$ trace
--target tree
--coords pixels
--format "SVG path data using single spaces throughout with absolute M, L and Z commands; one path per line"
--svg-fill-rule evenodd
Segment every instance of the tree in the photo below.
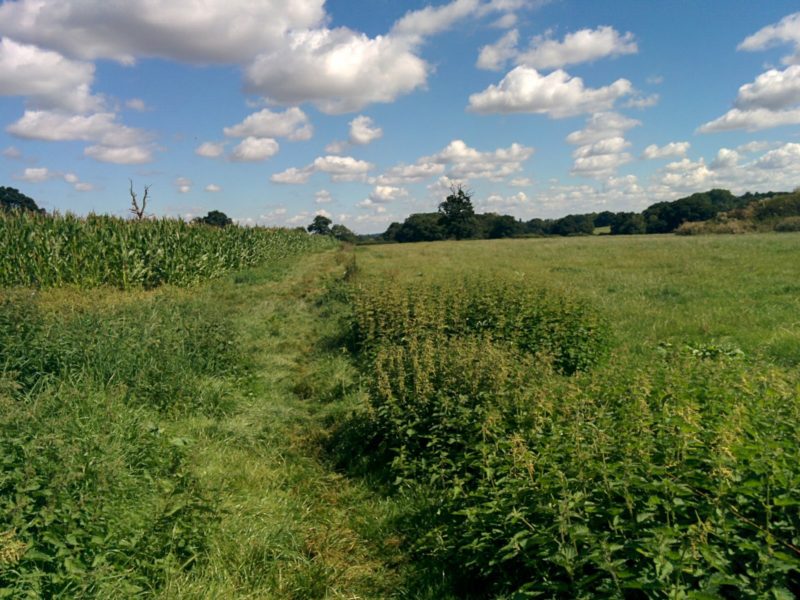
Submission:
M 567 236 L 572 235 L 591 235 L 594 231 L 594 215 L 590 214 L 583 214 L 579 215 L 568 215 L 554 222 L 549 233 L 557 235 Z
M 323 235 L 331 235 L 331 228 L 332 220 L 322 215 L 316 215 L 312 223 L 307 226 L 307 231 L 314 234 Z
M 355 233 L 345 226 L 340 224 L 334 224 L 330 230 L 330 234 L 335 238 L 341 241 L 351 243 L 356 243 L 358 238 Z
M 453 186 L 451 190 L 451 194 L 440 204 L 438 208 L 442 226 L 447 236 L 457 239 L 467 239 L 476 237 L 478 232 L 478 224 L 472 204 L 470 194 L 464 191 L 461 186 Z
M 232 224 L 234 222 L 226 214 L 220 211 L 214 210 L 209 212 L 206 216 L 195 219 L 196 222 L 207 225 L 222 228 Z
M 141 206 L 139 203 L 136 192 L 134 192 L 132 180 L 129 179 L 130 184 L 129 193 L 131 197 L 131 206 L 130 211 L 139 222 L 145 218 L 145 211 L 149 193 L 150 185 L 144 185 L 144 193 L 141 202 Z
M 24 210 L 43 213 L 45 211 L 39 208 L 34 200 L 14 188 L 8 187 L 0 187 L 0 207 L 4 210 Z
M 645 217 L 641 214 L 632 212 L 621 212 L 615 214 L 610 226 L 610 233 L 613 235 L 623 235 L 644 234 L 646 231 Z
M 396 233 L 395 239 L 399 242 L 409 242 L 432 241 L 445 239 L 446 235 L 441 223 L 441 217 L 439 213 L 417 213 L 409 216 L 404 222 Z

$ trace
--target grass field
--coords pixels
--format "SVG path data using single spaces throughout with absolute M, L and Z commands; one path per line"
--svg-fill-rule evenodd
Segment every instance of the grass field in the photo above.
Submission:
M 167 286 L 151 291 L 99 288 L 88 294 L 75 288 L 0 291 L 0 597 L 325 598 L 723 598 L 792 598 L 800 588 L 800 376 L 800 235 L 773 234 L 735 237 L 596 237 L 395 245 L 319 252 L 280 260 L 185 289 Z

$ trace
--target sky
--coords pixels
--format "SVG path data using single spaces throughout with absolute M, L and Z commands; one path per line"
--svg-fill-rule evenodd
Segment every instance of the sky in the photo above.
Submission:
M 0 0 L 0 185 L 15 187 L 51 211 L 126 215 L 130 204 L 129 186 L 140 196 L 149 185 L 148 213 L 189 219 L 219 209 L 243 225 L 306 226 L 319 213 L 360 233 L 379 232 L 412 213 L 434 211 L 455 184 L 470 191 L 477 211 L 511 214 L 524 220 L 598 211 L 640 211 L 651 204 L 722 186 L 735 192 L 791 190 L 800 185 L 800 14 L 796 0 L 603 0 L 327 0 Z

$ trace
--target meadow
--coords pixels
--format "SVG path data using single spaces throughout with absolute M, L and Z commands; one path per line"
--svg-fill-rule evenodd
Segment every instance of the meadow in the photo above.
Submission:
M 451 242 L 342 248 L 306 235 L 287 251 L 283 232 L 274 232 L 275 247 L 244 270 L 233 260 L 212 279 L 194 276 L 178 283 L 89 279 L 71 283 L 55 279 L 6 282 L 0 300 L 0 597 L 323 598 L 795 598 L 800 588 L 800 239 L 796 233 L 705 237 L 641 236 Z

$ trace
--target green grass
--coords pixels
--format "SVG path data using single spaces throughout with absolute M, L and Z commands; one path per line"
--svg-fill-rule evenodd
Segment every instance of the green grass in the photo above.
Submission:
M 533 590 L 550 597 L 676 597 L 701 591 L 711 598 L 785 597 L 795 565 L 800 440 L 797 435 L 800 344 L 800 236 L 788 234 L 733 237 L 611 236 L 375 246 L 286 257 L 183 290 L 167 285 L 152 291 L 97 288 L 89 295 L 78 288 L 0 291 L 0 597 L 319 598 L 502 598 Z M 553 337 L 570 331 L 572 310 L 606 322 L 609 350 L 574 376 L 558 374 L 549 359 L 502 327 L 533 312 L 539 289 L 546 289 Z M 418 338 L 371 339 L 370 357 L 349 352 L 356 286 L 385 291 L 372 298 L 385 322 L 408 286 L 413 313 L 465 315 Z M 519 306 L 508 307 L 497 290 L 512 290 Z M 447 295 L 479 289 L 472 302 Z M 481 318 L 489 303 L 498 322 Z
M 537 287 L 556 288 L 587 301 L 611 321 L 619 346 L 635 349 L 665 341 L 675 343 L 713 341 L 740 346 L 745 352 L 774 354 L 778 346 L 790 347 L 800 334 L 800 237 L 795 234 L 765 235 L 684 238 L 671 236 L 610 236 L 558 239 L 509 240 L 397 245 L 363 248 L 357 250 L 357 263 L 364 278 L 388 276 L 399 283 L 414 282 L 423 284 L 461 273 L 477 277 L 488 272 Z M 792 360 L 792 353 L 787 353 L 785 360 Z

